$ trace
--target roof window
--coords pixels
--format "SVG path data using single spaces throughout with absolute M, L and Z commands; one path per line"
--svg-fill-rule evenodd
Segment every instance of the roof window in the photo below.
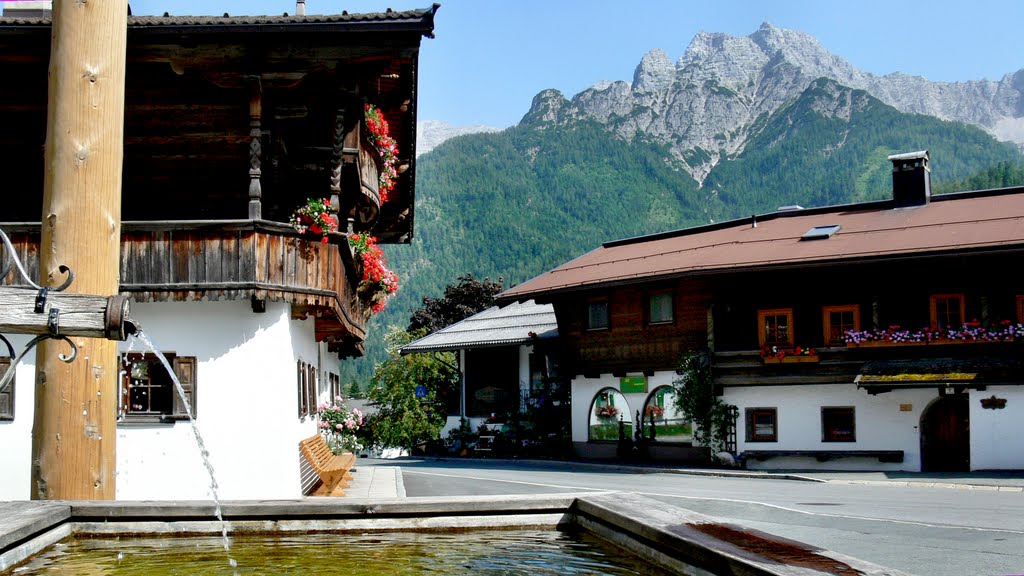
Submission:
M 823 226 L 816 226 L 811 229 L 801 237 L 801 240 L 817 240 L 828 239 L 840 229 L 840 225 L 825 225 Z

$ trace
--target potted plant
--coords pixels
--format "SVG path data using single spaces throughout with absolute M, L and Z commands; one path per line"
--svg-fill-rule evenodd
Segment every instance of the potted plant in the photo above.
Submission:
M 364 423 L 364 417 L 361 411 L 357 409 L 350 409 L 345 405 L 344 400 L 341 396 L 336 396 L 334 403 L 319 405 L 317 414 L 318 420 L 318 427 L 325 436 L 328 444 L 336 455 L 345 452 L 358 453 L 363 447 L 356 435 Z

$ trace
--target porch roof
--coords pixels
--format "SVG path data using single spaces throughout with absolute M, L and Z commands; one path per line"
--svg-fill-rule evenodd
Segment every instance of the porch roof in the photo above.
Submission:
M 531 341 L 534 337 L 545 339 L 558 337 L 557 324 L 553 308 L 550 304 L 537 304 L 531 300 L 524 302 L 511 304 L 502 308 L 495 306 L 413 342 L 401 348 L 401 354 L 428 352 L 522 344 Z
M 964 388 L 984 389 L 986 385 L 1024 383 L 1024 361 L 1011 357 L 973 357 L 971 358 L 935 358 L 912 360 L 891 360 L 871 361 L 864 364 L 855 380 L 857 386 L 871 394 L 876 394 L 898 389 L 929 388 L 949 386 Z

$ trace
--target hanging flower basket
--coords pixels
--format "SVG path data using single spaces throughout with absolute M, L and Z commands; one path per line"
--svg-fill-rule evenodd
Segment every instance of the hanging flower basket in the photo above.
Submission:
M 393 297 L 399 287 L 397 274 L 388 268 L 384 254 L 375 237 L 364 234 L 350 234 L 349 239 L 349 244 L 357 261 L 362 265 L 362 278 L 356 290 L 358 296 L 370 309 L 374 314 L 383 311 L 388 300 Z

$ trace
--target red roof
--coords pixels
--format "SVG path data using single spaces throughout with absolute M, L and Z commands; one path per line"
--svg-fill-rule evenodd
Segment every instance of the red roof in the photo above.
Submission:
M 935 196 L 928 205 L 895 209 L 889 201 L 816 209 L 782 212 L 702 227 L 608 243 L 580 257 L 502 293 L 500 300 L 520 300 L 573 289 L 639 281 L 656 277 L 678 276 L 719 271 L 748 270 L 777 266 L 812 265 L 843 261 L 915 256 L 987 249 L 1024 248 L 1024 188 Z M 826 240 L 800 240 L 812 227 L 839 225 L 839 230 Z

